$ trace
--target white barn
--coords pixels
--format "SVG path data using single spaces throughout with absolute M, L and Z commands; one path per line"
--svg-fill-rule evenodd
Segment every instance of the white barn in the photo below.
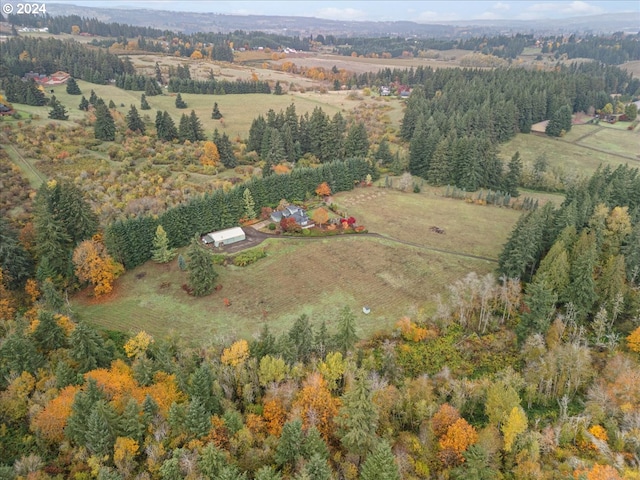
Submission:
M 203 243 L 208 245 L 213 243 L 214 247 L 218 247 L 238 242 L 246 239 L 245 233 L 239 226 L 207 234 L 202 237 Z

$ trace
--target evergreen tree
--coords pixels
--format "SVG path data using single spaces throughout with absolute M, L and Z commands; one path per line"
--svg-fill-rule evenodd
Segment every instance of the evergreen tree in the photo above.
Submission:
M 144 438 L 146 427 L 143 421 L 142 410 L 134 398 L 130 398 L 126 404 L 125 408 L 119 421 L 119 431 L 122 436 L 131 438 L 141 444 Z
M 513 197 L 515 198 L 519 196 L 518 185 L 519 187 L 522 173 L 522 161 L 520 155 L 517 150 L 512 157 L 510 161 L 508 166 L 509 170 L 505 177 L 503 189 Z
M 304 314 L 297 318 L 288 333 L 289 339 L 293 348 L 292 353 L 291 363 L 299 362 L 306 363 L 309 361 L 313 348 L 313 331 L 307 315 Z
M 71 346 L 70 353 L 70 357 L 78 363 L 78 368 L 80 373 L 84 373 L 91 370 L 107 366 L 111 360 L 111 354 L 106 347 L 102 338 L 95 329 L 83 322 L 77 324 L 76 328 L 71 333 L 69 342 Z
M 98 98 L 99 98 L 93 89 L 90 92 L 89 103 L 95 107 L 99 102 L 98 103 Z
M 180 93 L 178 93 L 175 100 L 175 107 L 179 109 L 183 109 L 187 108 L 187 106 L 186 102 L 184 102 Z
M 257 471 L 255 475 L 255 480 L 282 480 L 281 474 L 275 470 L 273 466 L 264 466 Z
M 42 106 L 46 104 L 46 99 L 45 95 L 41 89 L 32 78 L 27 81 L 26 92 L 26 98 L 24 103 L 28 105 L 35 106 Z
M 162 225 L 158 225 L 153 242 L 152 259 L 158 263 L 167 263 L 172 260 L 176 253 L 175 249 L 169 247 L 169 243 L 167 235 Z
M 67 342 L 67 338 L 65 332 L 58 324 L 53 314 L 43 310 L 38 317 L 39 322 L 33 334 L 33 338 L 41 352 L 49 352 L 66 346 Z
M 116 109 L 116 105 L 115 103 L 111 98 L 108 105 L 108 108 L 111 110 Z
M 99 400 L 93 406 L 88 417 L 85 439 L 85 445 L 90 452 L 100 457 L 108 455 L 113 451 L 113 447 L 118 434 L 117 423 L 118 425 L 118 415 L 111 405 L 104 400 Z
M 110 111 L 103 103 L 99 103 L 95 109 L 96 120 L 94 126 L 94 134 L 96 139 L 104 141 L 111 141 L 115 140 L 116 126 Z
M 276 83 L 274 87 L 274 95 L 283 95 L 284 93 L 279 81 L 276 81 Z
M 150 110 L 151 108 L 146 98 L 146 95 L 143 93 L 141 97 L 141 102 L 140 106 L 141 110 Z
M 191 139 L 193 139 L 192 132 L 190 127 L 189 118 L 186 114 L 183 113 L 180 119 L 177 132 L 178 132 L 178 137 L 181 142 L 188 140 L 191 141 L 195 141 Z
M 211 254 L 201 247 L 197 238 L 194 238 L 191 243 L 187 252 L 188 260 L 188 283 L 189 287 L 195 296 L 204 296 L 210 294 L 213 290 L 217 276 Z
M 169 142 L 178 138 L 179 138 L 178 131 L 171 115 L 165 110 L 162 116 L 162 137 L 159 133 L 158 137 L 167 142 Z
M 186 412 L 185 423 L 187 430 L 197 438 L 200 438 L 206 436 L 211 428 L 210 414 L 208 412 L 203 402 L 199 397 L 195 397 L 190 402 Z
M 67 437 L 78 445 L 85 446 L 87 443 L 87 437 L 89 426 L 89 418 L 96 404 L 100 401 L 104 401 L 104 394 L 101 389 L 97 386 L 95 379 L 89 378 L 86 389 L 75 394 L 71 409 L 71 413 L 67 421 L 65 428 L 65 433 Z
M 366 128 L 363 122 L 359 122 L 352 125 L 349 129 L 345 142 L 345 158 L 358 157 L 366 157 L 368 153 L 369 143 Z
M 202 448 L 198 462 L 198 465 L 203 475 L 208 479 L 215 480 L 219 478 L 220 473 L 228 463 L 227 459 L 223 451 L 218 448 L 213 442 L 209 442 Z
M 356 379 L 351 389 L 342 396 L 342 404 L 336 422 L 339 426 L 338 433 L 342 444 L 348 452 L 361 456 L 365 455 L 375 445 L 378 420 L 377 409 L 373 403 L 371 390 L 364 373 L 360 373 Z
M 313 456 L 317 456 L 324 460 L 329 459 L 330 453 L 326 443 L 319 431 L 315 426 L 310 426 L 304 439 L 303 446 L 303 455 L 305 459 L 310 460 Z
M 194 371 L 190 378 L 189 393 L 192 399 L 199 398 L 203 404 L 206 411 L 210 414 L 219 413 L 220 408 L 220 404 L 218 399 L 215 395 L 213 391 L 214 380 L 212 370 L 205 364 L 203 364 Z
M 70 95 L 81 95 L 82 93 L 76 81 L 73 77 L 71 77 L 67 80 L 66 87 L 66 93 Z
M 380 441 L 377 446 L 373 451 L 366 459 L 362 466 L 360 476 L 360 480 L 400 480 L 399 470 L 393 454 L 389 445 L 386 441 Z
M 4 280 L 10 289 L 16 289 L 23 286 L 24 282 L 33 275 L 33 261 L 28 253 L 20 241 L 18 232 L 16 232 L 5 218 L 0 217 L 0 269 L 2 269 Z
M 358 339 L 355 327 L 355 316 L 349 307 L 345 306 L 341 311 L 338 323 L 338 331 L 334 339 L 334 343 L 343 354 L 345 354 L 353 348 Z
M 0 358 L 2 358 L 3 369 L 6 373 L 6 368 L 8 368 L 8 373 L 12 372 L 18 375 L 25 371 L 33 375 L 44 365 L 44 358 L 37 349 L 31 337 L 26 335 L 21 328 L 20 330 L 8 336 L 0 348 Z
M 546 127 L 545 132 L 547 135 L 552 136 L 559 137 L 570 131 L 572 124 L 572 114 L 571 109 L 568 105 L 564 105 L 554 112 Z
M 579 318 L 585 318 L 590 312 L 597 298 L 595 290 L 594 270 L 597 262 L 597 254 L 596 241 L 594 235 L 589 234 L 584 229 L 573 249 L 571 257 L 570 284 L 569 282 L 568 293 L 569 299 L 575 307 Z
M 262 115 L 260 115 L 253 120 L 249 132 L 249 136 L 247 142 L 247 151 L 249 152 L 254 151 L 260 153 L 261 151 L 263 139 L 264 134 L 267 127 L 267 123 Z
M 89 106 L 89 102 L 83 95 L 79 104 L 78 108 L 83 111 L 88 111 Z
M 130 109 L 126 116 L 127 128 L 133 132 L 137 132 L 144 136 L 145 132 L 145 125 L 136 108 L 135 105 L 131 105 Z
M 243 194 L 244 206 L 244 214 L 248 219 L 252 219 L 256 218 L 255 203 L 251 191 L 246 187 Z
M 332 476 L 331 468 L 326 458 L 324 458 L 318 454 L 314 454 L 308 461 L 304 466 L 304 470 L 308 476 L 310 480 L 331 480 Z
M 386 138 L 383 138 L 379 145 L 374 157 L 377 162 L 382 166 L 386 166 L 390 165 L 393 161 L 393 156 L 390 151 Z
M 517 326 L 516 331 L 521 342 L 525 340 L 530 333 L 545 333 L 550 325 L 552 317 L 555 311 L 556 305 L 558 298 L 554 291 L 548 286 L 544 280 L 538 280 L 528 284 L 524 301 L 528 308 L 526 312 L 522 315 L 520 324 Z
M 221 137 L 216 128 L 213 135 L 213 141 L 218 148 L 220 159 L 225 168 L 234 168 L 237 164 L 237 160 L 233 150 L 233 147 L 229 138 L 225 132 Z
M 50 119 L 61 120 L 68 120 L 69 117 L 65 108 L 57 99 L 54 94 L 50 99 L 49 104 L 50 110 L 48 116 Z
M 298 459 L 302 457 L 303 434 L 302 429 L 302 424 L 301 420 L 297 419 L 288 422 L 284 424 L 275 454 L 275 460 L 277 465 L 286 467 L 293 469 Z
M 207 139 L 200 121 L 196 114 L 194 110 L 192 110 L 189 117 L 189 126 L 191 131 L 191 135 L 193 139 L 192 141 L 203 141 Z
M 452 170 L 450 163 L 450 143 L 447 138 L 443 138 L 438 144 L 431 159 L 426 179 L 433 185 L 445 185 L 451 183 L 453 179 Z
M 214 102 L 211 118 L 217 120 L 223 118 L 223 116 L 220 111 L 217 102 Z

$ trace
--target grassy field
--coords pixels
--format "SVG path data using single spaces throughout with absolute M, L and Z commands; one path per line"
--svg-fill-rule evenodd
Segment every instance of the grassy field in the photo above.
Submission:
M 211 95 L 181 94 L 182 98 L 188 104 L 188 109 L 176 109 L 175 104 L 175 94 L 169 94 L 147 97 L 152 110 L 140 111 L 140 99 L 142 92 L 126 91 L 111 85 L 96 85 L 81 81 L 77 81 L 84 95 L 87 99 L 92 89 L 106 101 L 113 100 L 117 110 L 124 116 L 133 103 L 142 115 L 148 115 L 150 123 L 154 121 L 156 110 L 167 110 L 173 118 L 177 125 L 182 114 L 189 114 L 193 108 L 200 119 L 206 132 L 210 135 L 216 127 L 221 133 L 225 132 L 232 138 L 238 137 L 246 139 L 252 122 L 259 114 L 265 115 L 270 108 L 276 111 L 285 110 L 292 102 L 296 107 L 296 112 L 301 115 L 307 112 L 311 113 L 315 107 L 321 107 L 330 117 L 340 110 L 344 114 L 362 102 L 374 102 L 374 99 L 351 100 L 348 96 L 348 92 L 330 92 L 323 94 L 312 92 L 300 93 L 296 92 L 279 96 L 264 94 L 232 95 Z M 66 94 L 66 86 L 53 87 L 54 94 L 68 109 L 71 120 L 81 119 L 85 114 L 77 108 L 81 97 Z M 24 107 L 25 112 L 39 115 L 43 120 L 47 119 L 48 107 Z M 210 119 L 214 102 L 218 103 L 219 108 L 224 117 L 222 121 Z M 393 102 L 394 110 L 401 111 L 402 105 L 398 100 Z
M 564 138 L 558 139 L 540 135 L 526 134 L 519 134 L 509 142 L 501 146 L 500 151 L 503 159 L 508 159 L 518 150 L 525 163 L 533 163 L 538 156 L 545 155 L 550 165 L 562 167 L 566 171 L 573 171 L 586 175 L 593 173 L 598 166 L 608 164 L 612 165 L 629 164 L 635 167 L 638 160 L 637 153 L 637 146 L 640 139 L 640 132 L 636 131 L 632 132 L 616 128 L 602 127 L 591 125 L 575 125 Z
M 268 253 L 267 257 L 248 267 L 217 267 L 222 290 L 204 298 L 190 298 L 180 289 L 187 276 L 178 270 L 175 259 L 168 267 L 150 262 L 126 274 L 118 280 L 114 295 L 105 301 L 94 301 L 81 292 L 73 301 L 73 308 L 79 316 L 101 327 L 133 332 L 143 329 L 157 336 L 173 332 L 187 338 L 210 338 L 234 335 L 248 337 L 259 331 L 264 321 L 275 331 L 286 331 L 300 314 L 308 314 L 316 325 L 324 319 L 330 327 L 334 325 L 339 309 L 348 304 L 357 314 L 359 333 L 364 336 L 392 326 L 400 316 L 424 309 L 433 310 L 435 294 L 446 292 L 446 287 L 470 271 L 484 274 L 495 270 L 496 262 L 466 256 L 475 255 L 496 258 L 520 212 L 509 209 L 468 204 L 463 201 L 443 198 L 437 189 L 428 189 L 421 194 L 405 193 L 373 187 L 335 195 L 334 200 L 373 232 L 383 234 L 386 238 L 350 236 L 308 240 L 302 239 L 269 240 L 261 245 Z M 428 231 L 432 224 L 444 228 L 446 233 L 441 235 Z M 371 308 L 371 315 L 361 314 L 364 304 Z M 231 300 L 231 307 L 224 307 L 223 298 Z M 452 251 L 446 253 L 432 249 Z

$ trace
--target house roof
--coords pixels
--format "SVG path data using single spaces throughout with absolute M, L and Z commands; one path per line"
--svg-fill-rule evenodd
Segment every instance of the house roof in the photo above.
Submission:
M 204 237 L 208 237 L 214 242 L 218 242 L 227 240 L 232 238 L 241 237 L 245 237 L 244 231 L 239 226 L 215 232 L 211 232 Z

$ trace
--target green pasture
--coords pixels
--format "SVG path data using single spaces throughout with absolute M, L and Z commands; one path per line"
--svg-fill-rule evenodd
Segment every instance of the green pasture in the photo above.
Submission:
M 383 237 L 353 235 L 308 239 L 285 238 L 268 240 L 256 248 L 266 248 L 267 257 L 248 267 L 218 266 L 220 290 L 202 298 L 189 297 L 180 287 L 186 282 L 186 274 L 178 269 L 176 259 L 167 266 L 150 262 L 124 274 L 117 282 L 114 295 L 103 301 L 92 300 L 84 292 L 73 298 L 73 308 L 79 317 L 104 328 L 134 332 L 143 329 L 155 335 L 162 335 L 172 332 L 186 338 L 212 339 L 227 336 L 249 337 L 258 332 L 265 321 L 275 331 L 286 331 L 300 314 L 308 314 L 316 325 L 325 320 L 330 329 L 334 327 L 339 309 L 348 304 L 357 314 L 359 333 L 364 336 L 393 326 L 401 315 L 414 315 L 420 311 L 434 311 L 436 294 L 446 294 L 448 286 L 472 270 L 482 275 L 495 270 L 497 255 L 521 212 L 505 208 L 470 204 L 462 200 L 444 198 L 440 189 L 426 189 L 419 194 L 369 187 L 335 195 L 332 200 L 371 231 Z M 433 233 L 429 228 L 435 225 L 445 229 L 445 234 Z M 364 305 L 371 307 L 371 314 L 365 316 L 361 310 Z M 224 306 L 224 298 L 230 299 L 231 307 Z

